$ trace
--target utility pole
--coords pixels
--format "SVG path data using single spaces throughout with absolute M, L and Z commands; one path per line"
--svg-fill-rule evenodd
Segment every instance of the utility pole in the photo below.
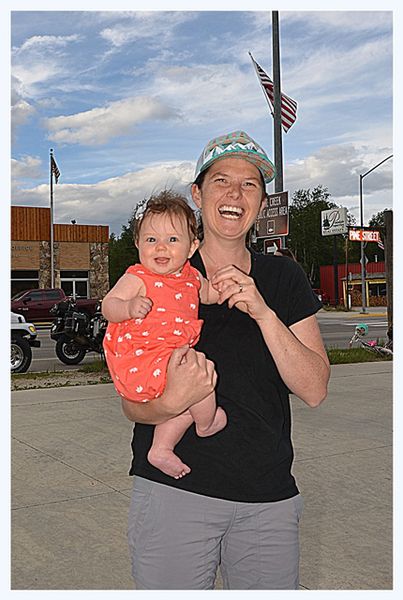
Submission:
M 278 11 L 272 11 L 272 43 L 273 65 L 274 108 L 274 161 L 276 170 L 275 185 L 275 193 L 280 192 L 284 190 L 283 179 L 283 163 L 282 140 L 281 107 L 281 89 L 280 66 L 280 54 L 279 31 L 279 20 Z
M 393 324 L 393 212 L 389 210 L 384 211 L 385 233 L 385 263 L 386 277 L 387 299 L 388 330 L 392 330 Z

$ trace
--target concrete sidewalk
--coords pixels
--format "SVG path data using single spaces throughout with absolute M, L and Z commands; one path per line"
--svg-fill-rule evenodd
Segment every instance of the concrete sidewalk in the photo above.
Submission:
M 132 479 L 127 476 L 130 459 L 131 424 L 121 414 L 119 401 L 111 384 L 12 392 L 12 590 L 133 590 L 126 540 L 126 523 Z M 293 436 L 296 454 L 294 472 L 305 500 L 305 507 L 301 527 L 301 589 L 316 590 L 387 590 L 392 588 L 392 362 L 332 366 L 329 398 L 322 406 L 313 411 L 293 397 Z M 221 580 L 218 576 L 216 586 L 221 589 Z

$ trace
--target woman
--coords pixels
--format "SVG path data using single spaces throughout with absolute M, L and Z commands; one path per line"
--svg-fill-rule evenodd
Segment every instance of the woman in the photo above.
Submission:
M 220 292 L 220 305 L 201 305 L 200 317 L 205 321 L 197 350 L 180 349 L 169 363 L 167 388 L 162 398 L 135 407 L 123 401 L 124 412 L 136 425 L 132 444 L 134 456 L 131 472 L 135 477 L 129 520 L 129 543 L 132 555 L 133 573 L 138 589 L 212 589 L 219 564 L 225 589 L 297 589 L 299 557 L 298 523 L 302 508 L 302 500 L 291 472 L 293 453 L 290 435 L 291 424 L 289 390 L 311 407 L 318 406 L 326 396 L 330 369 L 315 315 L 321 304 L 314 295 L 303 271 L 297 263 L 251 253 L 246 246 L 246 237 L 265 199 L 265 184 L 274 178 L 274 168 L 263 149 L 244 132 L 237 131 L 209 141 L 198 162 L 191 196 L 202 213 L 204 236 L 199 250 L 190 261 Z M 192 472 L 183 479 L 172 480 L 147 463 L 147 453 L 152 442 L 153 426 L 181 412 L 211 392 L 216 383 L 217 403 L 228 413 L 227 427 L 211 438 L 199 439 L 191 427 L 175 449 L 183 461 L 192 463 Z

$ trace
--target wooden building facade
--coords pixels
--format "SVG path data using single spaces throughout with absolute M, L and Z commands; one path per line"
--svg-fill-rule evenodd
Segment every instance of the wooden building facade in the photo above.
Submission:
M 95 298 L 102 298 L 109 289 L 108 256 L 109 226 L 66 224 L 53 224 L 54 252 L 54 264 L 55 286 L 63 288 L 68 295 L 72 294 L 78 297 Z M 45 288 L 51 286 L 50 217 L 50 208 L 19 206 L 11 206 L 11 296 L 22 290 L 33 288 Z

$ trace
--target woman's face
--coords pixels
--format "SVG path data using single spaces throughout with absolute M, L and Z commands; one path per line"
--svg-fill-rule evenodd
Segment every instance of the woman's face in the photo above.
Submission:
M 241 158 L 230 157 L 220 159 L 214 162 L 207 172 L 200 189 L 193 183 L 192 190 L 192 196 L 195 203 L 202 211 L 203 227 L 205 235 L 211 234 L 217 237 L 228 239 L 239 239 L 244 238 L 255 220 L 265 197 L 265 192 L 262 188 L 262 180 L 259 170 L 251 163 Z

